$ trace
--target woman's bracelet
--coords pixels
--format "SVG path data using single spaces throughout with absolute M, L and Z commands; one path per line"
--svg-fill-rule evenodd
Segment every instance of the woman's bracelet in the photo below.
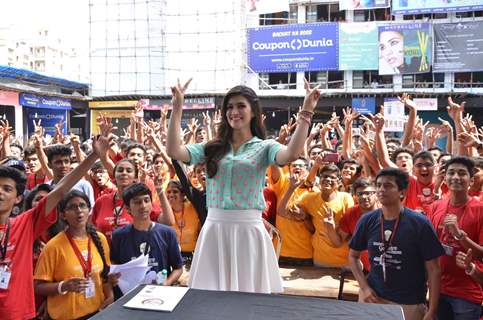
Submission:
M 299 113 L 298 116 L 298 120 L 305 121 L 310 127 L 311 123 L 311 117 L 309 117 L 303 114 Z
M 60 295 L 64 295 L 68 293 L 68 291 L 62 291 L 62 286 L 64 283 L 64 281 L 60 281 L 58 284 L 57 289 L 58 294 Z

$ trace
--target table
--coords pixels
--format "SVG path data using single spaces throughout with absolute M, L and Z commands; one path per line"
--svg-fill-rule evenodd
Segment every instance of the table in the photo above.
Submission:
M 233 292 L 200 290 L 190 289 L 172 313 L 127 309 L 122 306 L 141 290 L 143 286 L 139 286 L 122 298 L 92 318 L 98 320 L 135 320 L 140 319 L 147 320 L 154 319 L 203 320 L 295 320 L 311 320 L 315 319 L 338 320 L 350 319 L 365 320 L 403 320 L 402 309 L 396 305 L 364 304 L 320 298 Z

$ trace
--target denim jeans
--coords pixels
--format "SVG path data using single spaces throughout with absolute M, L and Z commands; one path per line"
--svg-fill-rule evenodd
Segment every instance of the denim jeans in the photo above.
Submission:
M 456 298 L 442 294 L 440 296 L 438 310 L 438 320 L 479 320 L 481 313 L 481 305 L 460 298 Z

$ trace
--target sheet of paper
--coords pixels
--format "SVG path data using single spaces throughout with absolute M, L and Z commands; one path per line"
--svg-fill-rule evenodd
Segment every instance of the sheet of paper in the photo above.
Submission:
M 184 296 L 189 289 L 188 287 L 183 287 L 159 286 L 157 285 L 146 285 L 140 292 L 124 305 L 124 307 L 129 308 L 149 310 L 160 311 L 165 311 L 172 312 Z
M 146 274 L 150 269 L 151 267 L 148 266 L 148 255 L 140 255 L 139 257 L 128 262 L 120 265 L 111 265 L 110 272 L 113 273 L 121 273 L 118 285 L 124 295 L 125 294 L 143 282 Z

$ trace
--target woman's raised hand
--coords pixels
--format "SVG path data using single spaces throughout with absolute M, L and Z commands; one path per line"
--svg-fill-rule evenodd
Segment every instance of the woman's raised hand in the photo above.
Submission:
M 192 78 L 191 78 L 183 85 L 181 85 L 178 78 L 177 84 L 175 86 L 171 87 L 173 109 L 182 109 L 184 102 L 184 98 L 185 92 L 187 89 L 189 85 L 192 80 Z
M 313 88 L 310 87 L 310 83 L 305 79 L 304 78 L 306 94 L 305 96 L 303 105 L 302 110 L 310 111 L 312 112 L 315 108 L 321 95 L 319 88 L 320 84 L 317 85 Z

